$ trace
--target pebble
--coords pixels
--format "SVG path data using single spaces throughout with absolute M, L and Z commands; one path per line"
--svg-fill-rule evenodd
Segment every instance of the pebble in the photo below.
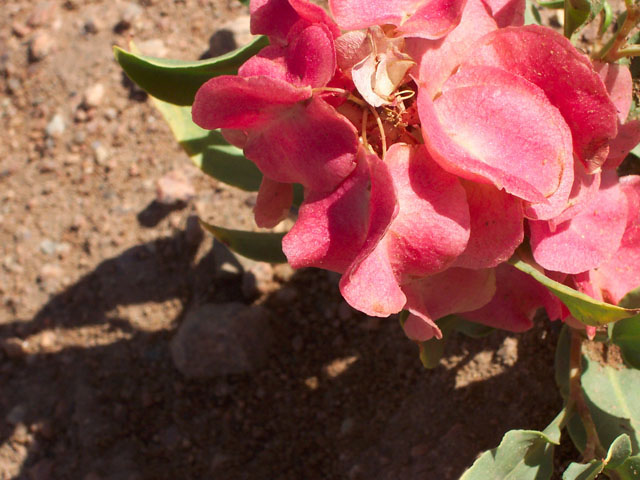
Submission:
M 27 25 L 33 28 L 40 27 L 51 23 L 57 7 L 56 2 L 50 1 L 42 1 L 37 3 L 27 20 Z
M 167 48 L 163 40 L 159 39 L 150 39 L 136 44 L 138 48 L 143 55 L 161 58 L 166 56 L 168 52 Z
M 60 114 L 55 114 L 49 122 L 45 128 L 45 132 L 48 137 L 55 138 L 59 137 L 65 132 L 66 128 L 64 117 Z
M 52 255 L 56 253 L 56 249 L 58 245 L 57 243 L 49 239 L 45 239 L 40 243 L 39 247 L 41 252 L 47 255 Z
M 166 205 L 187 204 L 195 195 L 195 190 L 183 172 L 179 170 L 173 170 L 157 180 L 156 189 L 156 200 L 160 203 Z
M 40 270 L 40 277 L 43 279 L 57 279 L 61 278 L 64 274 L 64 270 L 57 264 L 45 263 Z
M 83 96 L 83 103 L 85 107 L 90 108 L 95 108 L 99 106 L 102 102 L 104 97 L 105 91 L 105 86 L 101 83 L 97 83 L 85 89 Z
M 52 52 L 55 45 L 55 42 L 52 36 L 46 32 L 38 32 L 31 40 L 29 44 L 29 60 L 32 62 L 36 62 L 43 59 Z
M 189 312 L 171 342 L 171 354 L 175 367 L 187 378 L 210 378 L 221 375 L 245 373 L 264 367 L 268 360 L 268 353 L 273 335 L 269 323 L 269 313 L 265 308 L 258 306 L 248 306 L 235 302 L 219 304 L 206 304 Z
M 84 23 L 83 27 L 83 31 L 88 34 L 97 34 L 102 28 L 103 27 L 102 22 L 95 18 L 87 18 Z
M 118 23 L 115 25 L 114 30 L 117 32 L 122 32 L 132 27 L 135 21 L 139 18 L 143 11 L 142 7 L 135 3 L 131 2 L 127 2 L 122 10 Z
M 91 143 L 91 147 L 94 155 L 94 159 L 98 165 L 104 165 L 107 161 L 110 155 L 107 149 L 102 145 L 100 141 L 95 141 Z

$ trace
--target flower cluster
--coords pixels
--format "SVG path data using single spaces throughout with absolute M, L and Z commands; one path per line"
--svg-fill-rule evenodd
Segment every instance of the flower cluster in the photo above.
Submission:
M 251 0 L 251 33 L 267 35 L 271 44 L 241 66 L 238 75 L 215 77 L 200 88 L 193 106 L 193 120 L 205 129 L 221 128 L 228 141 L 241 148 L 264 174 L 254 212 L 258 226 L 273 227 L 290 212 L 294 183 L 303 185 L 305 193 L 294 227 L 283 239 L 283 249 L 293 268 L 311 266 L 341 272 L 340 289 L 348 304 L 372 316 L 387 316 L 407 309 L 411 313 L 403 327 L 410 338 L 421 341 L 441 335 L 435 320 L 455 312 L 482 324 L 514 331 L 530 329 L 534 311 L 543 305 L 552 319 L 572 320 L 567 309 L 541 285 L 506 262 L 527 241 L 536 265 L 550 277 L 600 299 L 615 303 L 640 283 L 640 176 L 617 177 L 616 168 L 640 138 L 640 121 L 626 122 L 631 103 L 632 76 L 624 65 L 593 63 L 560 34 L 546 27 L 524 25 L 524 0 L 329 0 L 333 20 L 323 9 L 305 0 Z

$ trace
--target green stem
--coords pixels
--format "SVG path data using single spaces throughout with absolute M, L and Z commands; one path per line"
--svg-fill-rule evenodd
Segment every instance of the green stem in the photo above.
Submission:
M 568 409 L 575 408 L 581 419 L 585 429 L 587 438 L 585 448 L 583 454 L 583 462 L 586 463 L 595 458 L 603 459 L 608 455 L 600 442 L 594 422 L 584 397 L 581 383 L 582 367 L 582 346 L 583 338 L 580 332 L 571 328 L 570 369 Z
M 640 45 L 631 45 L 626 47 L 625 47 L 618 50 L 618 56 L 619 58 L 626 57 L 631 57 L 640 56 Z
M 627 9 L 623 24 L 620 27 L 613 38 L 602 50 L 596 57 L 608 62 L 614 62 L 625 55 L 620 55 L 620 50 L 626 42 L 627 38 L 631 31 L 640 21 L 640 4 L 634 4 L 633 0 L 625 0 L 625 4 Z

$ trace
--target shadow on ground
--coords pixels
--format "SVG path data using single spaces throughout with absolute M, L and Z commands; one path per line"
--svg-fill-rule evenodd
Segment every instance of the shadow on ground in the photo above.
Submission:
M 2 358 L 0 364 L 0 463 L 13 453 L 22 463 L 18 479 L 132 480 L 137 479 L 352 479 L 376 477 L 381 479 L 456 479 L 482 450 L 497 445 L 505 430 L 513 428 L 541 428 L 556 415 L 561 403 L 553 383 L 553 351 L 558 329 L 546 324 L 521 336 L 507 360 L 498 353 L 509 336 L 497 333 L 479 341 L 456 336 L 447 348 L 448 367 L 425 372 L 420 365 L 416 349 L 402 334 L 395 319 L 377 321 L 341 306 L 335 275 L 313 270 L 299 271 L 263 302 L 271 313 L 275 342 L 268 366 L 252 374 L 227 376 L 198 381 L 185 380 L 173 366 L 168 345 L 186 310 L 208 302 L 246 301 L 241 292 L 242 275 L 220 270 L 221 258 L 228 254 L 218 246 L 197 258 L 197 245 L 182 231 L 174 236 L 135 246 L 108 260 L 43 306 L 31 321 L 0 326 L 0 342 L 12 338 L 28 339 L 48 331 L 58 334 L 100 326 L 100 335 L 88 334 L 73 345 L 55 351 Z M 168 304 L 175 305 L 135 316 L 131 308 L 144 304 Z

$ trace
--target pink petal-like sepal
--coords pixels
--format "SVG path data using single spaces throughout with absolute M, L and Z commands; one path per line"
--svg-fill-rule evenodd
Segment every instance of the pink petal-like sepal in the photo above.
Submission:
M 322 8 L 306 0 L 251 0 L 250 6 L 251 20 L 251 33 L 255 35 L 268 35 L 272 43 L 283 45 L 287 44 L 298 33 L 309 26 L 315 24 L 321 24 L 327 27 L 334 38 L 340 35 L 340 30 Z
M 590 272 L 590 278 L 601 292 L 606 301 L 616 304 L 630 291 L 640 286 L 640 176 L 634 175 L 620 178 L 620 186 L 627 199 L 627 221 L 625 231 L 621 241 L 620 247 L 609 261 Z
M 467 65 L 493 66 L 501 68 L 526 79 L 541 88 L 554 106 L 558 108 L 571 130 L 575 152 L 589 171 L 596 171 L 607 158 L 609 141 L 617 135 L 617 111 L 609 96 L 603 83 L 587 57 L 579 52 L 565 37 L 549 28 L 532 25 L 522 27 L 510 27 L 497 30 L 485 36 L 465 63 Z
M 464 190 L 456 178 L 441 169 L 428 155 L 423 146 L 413 147 L 403 144 L 394 144 L 389 150 L 385 158 L 398 197 L 399 211 L 382 238 L 376 242 L 374 249 L 364 253 L 345 274 L 341 281 L 341 291 L 346 300 L 354 307 L 370 315 L 386 316 L 402 309 L 405 299 L 400 286 L 405 282 L 446 269 L 465 248 L 469 237 L 469 213 Z
M 502 28 L 510 26 L 520 26 L 524 25 L 524 17 L 526 6 L 525 0 L 483 0 L 491 12 L 491 14 L 495 19 L 499 28 Z
M 353 173 L 332 192 L 308 192 L 304 201 L 299 210 L 298 218 L 294 226 L 283 239 L 283 250 L 293 269 L 311 266 L 340 272 L 344 272 L 360 252 L 368 233 L 370 208 L 370 195 L 369 188 L 371 181 L 368 154 L 361 148 L 358 153 L 357 166 Z M 387 199 L 395 203 L 395 198 Z
M 632 120 L 618 126 L 618 135 L 609 143 L 609 155 L 606 162 L 603 167 L 607 169 L 614 169 L 618 167 L 630 152 L 633 149 L 640 143 L 640 120 Z
M 447 81 L 440 96 L 434 102 L 420 90 L 418 97 L 418 106 L 425 142 L 431 154 L 445 170 L 471 180 L 493 183 L 496 187 L 532 203 L 544 202 L 564 185 L 563 176 L 573 174 L 573 154 L 569 129 L 557 109 L 550 105 L 543 92 L 527 80 L 502 70 L 490 67 L 472 67 L 459 72 Z M 570 193 L 566 191 L 564 195 L 567 199 Z
M 284 113 L 295 104 L 311 97 L 311 87 L 296 87 L 284 81 L 263 76 L 245 78 L 237 76 L 219 76 L 208 81 L 196 93 L 192 110 L 193 121 L 203 128 L 211 130 L 220 128 L 245 130 L 265 125 Z
M 374 2 L 366 0 L 329 0 L 330 8 L 339 26 L 345 30 L 355 30 L 377 25 L 393 24 L 397 26 L 399 32 L 406 36 L 412 36 L 424 38 L 435 39 L 442 37 L 454 28 L 459 22 L 465 0 L 378 0 Z
M 551 296 L 544 286 L 535 281 L 532 277 L 520 271 L 507 263 L 503 263 L 496 268 L 496 292 L 492 300 L 485 306 L 477 310 L 461 313 L 461 316 L 468 320 L 492 327 L 509 331 L 520 332 L 530 329 L 533 325 L 532 320 L 538 308 L 545 306 Z
M 358 148 L 357 133 L 352 124 L 332 107 L 318 97 L 314 97 L 306 104 L 299 103 L 291 106 L 286 112 L 260 128 L 250 132 L 244 151 L 246 156 L 255 163 L 264 174 L 276 181 L 286 183 L 300 183 L 308 189 L 316 191 L 331 191 L 355 169 L 355 158 Z
M 470 212 L 471 228 L 469 241 L 465 250 L 454 262 L 454 266 L 477 269 L 494 267 L 510 258 L 518 246 L 522 243 L 524 237 L 522 201 L 498 190 L 490 185 L 466 181 L 461 184 L 465 189 Z
M 599 191 L 586 208 L 570 220 L 558 225 L 552 230 L 548 222 L 540 221 L 530 221 L 531 245 L 533 255 L 537 263 L 546 269 L 575 274 L 596 268 L 612 257 L 620 245 L 627 221 L 627 200 L 619 185 L 615 172 L 604 171 Z
M 478 309 L 487 304 L 495 294 L 496 288 L 494 269 L 484 269 L 474 270 L 462 268 L 451 268 L 442 272 L 404 285 L 403 289 L 407 298 L 407 303 L 405 307 L 410 313 L 404 325 L 405 332 L 410 339 L 418 341 L 426 341 L 433 336 L 440 337 L 435 320 L 451 314 Z
M 293 201 L 293 184 L 276 182 L 263 175 L 263 177 L 257 197 L 254 209 L 254 217 L 257 226 L 263 228 L 271 228 L 275 226 L 287 217 Z

